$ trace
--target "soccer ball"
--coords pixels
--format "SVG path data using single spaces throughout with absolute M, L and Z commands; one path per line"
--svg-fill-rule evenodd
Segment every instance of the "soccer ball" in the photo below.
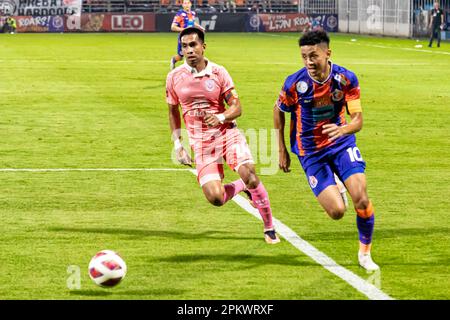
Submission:
M 117 285 L 125 276 L 127 271 L 127 267 L 124 261 L 118 254 L 113 251 L 109 250 L 102 250 L 95 255 L 91 260 L 89 264 L 89 275 L 92 280 L 98 285 L 104 287 L 112 287 Z

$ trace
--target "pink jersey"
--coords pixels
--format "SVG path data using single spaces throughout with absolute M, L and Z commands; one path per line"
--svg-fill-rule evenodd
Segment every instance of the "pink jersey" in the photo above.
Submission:
M 235 88 L 233 82 L 229 74 L 225 68 L 210 61 L 208 61 L 205 69 L 198 73 L 186 63 L 173 70 L 168 74 L 166 84 L 166 100 L 168 104 L 175 105 L 181 105 L 182 109 L 183 117 L 189 137 L 191 146 L 200 141 L 209 142 L 224 134 L 227 129 L 235 127 L 235 123 L 227 123 L 211 128 L 206 125 L 204 121 L 204 115 L 207 113 L 217 114 L 225 112 L 224 95 L 228 90 Z

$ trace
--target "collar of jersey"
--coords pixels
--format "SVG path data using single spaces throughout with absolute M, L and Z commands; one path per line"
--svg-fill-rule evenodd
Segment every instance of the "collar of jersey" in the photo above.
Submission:
M 321 85 L 322 85 L 327 82 L 330 78 L 332 74 L 333 70 L 333 63 L 330 59 L 329 61 L 330 65 L 330 72 L 327 78 L 322 82 L 320 82 L 316 80 L 310 75 L 308 71 L 307 72 L 308 75 L 311 80 Z
M 213 63 L 209 61 L 209 60 L 205 58 L 205 60 L 207 63 L 206 68 L 201 71 L 202 72 L 197 72 L 197 70 L 196 69 L 189 66 L 185 60 L 184 64 L 185 68 L 190 72 L 192 73 L 195 78 L 200 77 L 202 77 L 206 75 L 211 76 L 212 74 L 212 69 Z

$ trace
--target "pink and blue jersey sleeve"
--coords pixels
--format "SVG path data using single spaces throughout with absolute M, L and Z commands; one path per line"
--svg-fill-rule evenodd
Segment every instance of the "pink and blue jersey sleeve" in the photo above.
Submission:
M 292 78 L 293 77 L 288 77 L 283 85 L 276 103 L 279 109 L 284 112 L 290 112 L 294 111 L 297 106 L 298 98 L 295 82 Z
M 354 73 L 347 70 L 344 74 L 347 79 L 349 83 L 345 86 L 344 90 L 345 94 L 345 101 L 347 102 L 360 99 L 360 89 L 359 82 L 355 74 Z
M 189 13 L 183 10 L 179 10 L 181 11 L 178 11 L 173 20 L 172 23 L 181 28 L 193 27 L 195 24 L 196 13 L 193 11 L 189 12 Z

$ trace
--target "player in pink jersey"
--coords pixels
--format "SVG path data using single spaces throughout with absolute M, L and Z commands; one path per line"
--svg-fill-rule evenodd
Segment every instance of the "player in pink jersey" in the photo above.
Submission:
M 198 28 L 192 27 L 183 30 L 180 34 L 183 53 L 186 59 L 184 64 L 171 71 L 167 76 L 166 89 L 167 102 L 169 107 L 169 120 L 178 160 L 181 164 L 191 165 L 192 161 L 188 153 L 181 145 L 180 138 L 181 119 L 179 109 L 180 104 L 182 110 L 184 122 L 189 135 L 189 143 L 195 154 L 195 161 L 199 183 L 207 200 L 215 206 L 221 206 L 243 190 L 249 197 L 254 207 L 258 209 L 264 223 L 264 238 L 267 243 L 274 244 L 280 241 L 273 227 L 271 209 L 267 191 L 256 174 L 253 159 L 244 136 L 239 132 L 235 121 L 241 114 L 241 105 L 232 80 L 225 68 L 215 64 L 204 57 L 204 53 L 206 46 L 204 42 L 204 32 Z M 238 173 L 241 178 L 231 183 L 222 185 L 224 159 L 230 168 Z M 224 101 L 228 104 L 229 108 L 225 108 Z

